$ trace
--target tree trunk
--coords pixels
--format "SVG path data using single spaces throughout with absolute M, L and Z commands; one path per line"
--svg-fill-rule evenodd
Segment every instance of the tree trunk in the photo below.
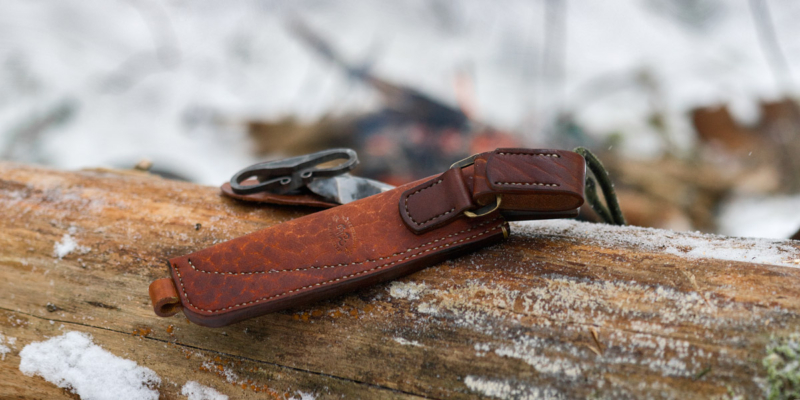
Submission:
M 179 399 L 182 384 L 194 380 L 238 399 L 300 397 L 301 391 L 321 398 L 610 398 L 709 398 L 742 395 L 746 398 L 762 397 L 767 373 L 761 362 L 771 341 L 787 337 L 800 328 L 800 271 L 790 266 L 800 262 L 800 242 L 749 241 L 638 228 L 623 228 L 565 221 L 514 224 L 507 242 L 427 269 L 403 279 L 302 308 L 261 317 L 221 329 L 212 329 L 190 324 L 185 317 L 158 318 L 152 312 L 147 289 L 151 280 L 168 276 L 166 260 L 300 216 L 313 210 L 243 204 L 221 196 L 217 188 L 161 179 L 144 173 L 100 170 L 65 172 L 15 164 L 0 164 L 0 335 L 18 338 L 0 365 L 0 398 L 70 398 L 75 396 L 38 377 L 27 377 L 18 370 L 23 346 L 71 331 L 90 332 L 98 346 L 153 370 L 163 379 L 159 390 L 163 399 Z M 72 252 L 63 246 L 67 238 L 76 241 Z M 745 258 L 750 262 L 722 260 L 718 258 Z

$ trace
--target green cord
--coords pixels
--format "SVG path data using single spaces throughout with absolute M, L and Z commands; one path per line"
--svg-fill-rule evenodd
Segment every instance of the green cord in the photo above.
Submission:
M 605 223 L 614 224 L 614 221 L 609 211 L 602 203 L 597 193 L 596 184 L 595 180 L 587 176 L 585 183 L 585 192 L 587 201 L 591 207 L 600 217 Z
M 588 202 L 594 211 L 607 223 L 617 225 L 626 225 L 626 222 L 622 214 L 616 194 L 612 183 L 605 168 L 598 158 L 590 151 L 583 147 L 578 147 L 573 150 L 584 157 L 589 169 L 597 180 L 597 182 L 589 176 L 586 177 L 586 194 Z M 597 194 L 596 186 L 598 185 L 602 189 L 608 208 L 603 206 Z

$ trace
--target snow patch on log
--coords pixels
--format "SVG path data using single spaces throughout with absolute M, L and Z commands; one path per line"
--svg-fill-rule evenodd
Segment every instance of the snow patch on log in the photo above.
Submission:
M 300 400 L 316 400 L 316 395 L 315 397 L 314 393 L 309 392 L 297 391 L 296 394 L 300 396 Z
M 423 347 L 423 345 L 419 343 L 420 342 L 414 340 L 410 341 L 406 339 L 400 337 L 396 337 L 392 339 L 398 343 L 402 345 L 407 345 L 417 347 Z
M 20 354 L 21 359 L 19 370 L 27 376 L 38 375 L 61 388 L 67 388 L 85 400 L 157 400 L 160 394 L 156 389 L 162 381 L 155 372 L 132 361 L 117 356 L 94 344 L 90 335 L 73 331 L 43 342 L 34 342 L 24 347 Z
M 4 361 L 7 354 L 11 352 L 11 349 L 7 346 L 14 346 L 16 342 L 16 338 L 12 337 L 7 337 L 0 333 L 0 361 Z
M 193 381 L 188 381 L 183 385 L 181 392 L 182 396 L 187 396 L 188 400 L 229 400 L 228 396 L 221 393 L 210 387 L 205 386 Z
M 443 319 L 484 336 L 483 340 L 474 344 L 475 355 L 482 358 L 491 355 L 523 361 L 542 375 L 575 382 L 583 378 L 585 372 L 604 366 L 620 365 L 643 366 L 663 376 L 691 378 L 708 365 L 713 358 L 724 356 L 714 349 L 663 335 L 673 334 L 677 325 L 694 325 L 701 329 L 716 329 L 729 322 L 722 316 L 737 310 L 741 306 L 721 298 L 705 298 L 697 292 L 682 292 L 666 286 L 654 286 L 632 282 L 593 281 L 563 276 L 511 287 L 485 280 L 469 280 L 455 287 L 438 288 L 435 284 L 426 289 L 426 300 L 414 304 L 419 317 Z M 515 320 L 522 324 L 522 319 L 536 321 L 537 329 L 563 331 L 588 340 L 552 340 L 535 336 L 523 329 L 497 324 L 498 320 Z M 616 303 L 630 298 L 641 299 L 641 305 L 632 304 L 614 313 Z M 661 319 L 657 322 L 651 320 L 653 310 L 647 307 L 657 304 Z M 599 345 L 593 344 L 589 327 L 597 327 Z M 765 315 L 754 315 L 760 325 Z M 599 380 L 598 386 L 608 382 Z M 607 354 L 604 349 L 615 349 Z
M 563 399 L 563 395 L 552 389 L 541 389 L 522 384 L 516 384 L 512 382 L 504 380 L 495 380 L 469 375 L 463 381 L 471 391 L 479 393 L 484 396 L 502 399 L 523 399 L 527 400 L 548 399 Z
M 631 247 L 646 251 L 666 253 L 692 259 L 713 259 L 785 266 L 799 268 L 800 264 L 796 262 L 800 257 L 800 245 L 790 240 L 782 240 L 747 238 L 735 238 L 711 234 L 678 232 L 659 229 L 628 226 L 617 226 L 568 220 L 550 220 L 548 221 L 532 221 L 513 223 L 512 232 L 529 237 L 551 236 L 566 237 L 576 240 L 587 241 L 597 245 Z
M 69 234 L 65 233 L 62 237 L 61 241 L 54 244 L 54 256 L 60 259 L 76 250 L 77 250 L 82 254 L 86 254 L 91 250 L 87 247 L 83 246 L 79 246 L 75 239 Z
M 531 366 L 537 371 L 541 373 L 556 376 L 562 376 L 568 379 L 576 379 L 581 376 L 582 371 L 579 365 L 569 360 L 565 359 L 548 357 L 544 355 L 542 350 L 546 348 L 547 344 L 541 338 L 523 336 L 513 340 L 513 346 L 501 346 L 495 350 L 496 354 L 503 357 L 519 359 Z
M 224 378 L 228 383 L 239 384 L 245 383 L 233 370 L 228 367 L 222 367 L 219 370 L 217 365 L 210 361 L 206 361 L 201 365 L 205 370 L 212 371 L 219 371 L 218 375 Z
M 413 300 L 419 299 L 424 293 L 426 289 L 426 285 L 423 283 L 409 282 L 393 281 L 389 287 L 389 293 L 392 297 Z

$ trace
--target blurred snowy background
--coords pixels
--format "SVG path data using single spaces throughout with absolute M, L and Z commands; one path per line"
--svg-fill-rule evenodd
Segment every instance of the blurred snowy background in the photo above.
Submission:
M 446 165 L 472 150 L 510 143 L 536 147 L 586 145 L 601 153 L 620 182 L 622 206 L 642 225 L 710 231 L 736 235 L 787 238 L 800 228 L 800 200 L 793 159 L 798 134 L 794 99 L 800 74 L 800 1 L 640 0 L 605 2 L 550 0 L 449 1 L 443 0 L 376 2 L 300 0 L 187 1 L 7 0 L 0 3 L 0 159 L 72 169 L 103 166 L 129 169 L 146 158 L 155 172 L 216 186 L 240 169 L 255 162 L 335 144 L 358 146 L 368 175 L 400 182 L 428 171 L 414 166 L 435 157 Z M 419 94 L 456 113 L 442 121 L 395 111 L 396 88 Z M 408 153 L 401 161 L 392 158 L 400 145 L 422 146 L 434 135 L 433 153 Z M 388 159 L 406 170 L 390 171 L 378 161 Z M 335 49 L 339 62 L 332 62 L 326 46 Z M 764 117 L 775 109 L 779 123 Z M 674 186 L 648 187 L 669 180 Z

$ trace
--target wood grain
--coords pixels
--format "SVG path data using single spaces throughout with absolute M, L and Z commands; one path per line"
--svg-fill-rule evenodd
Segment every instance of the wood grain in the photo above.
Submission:
M 753 398 L 764 396 L 758 382 L 764 375 L 760 362 L 771 337 L 787 336 L 800 328 L 800 272 L 793 268 L 708 259 L 691 259 L 662 251 L 656 246 L 616 244 L 576 236 L 570 228 L 560 232 L 512 226 L 512 237 L 504 243 L 427 269 L 392 284 L 378 286 L 301 309 L 269 315 L 218 330 L 190 324 L 181 314 L 164 320 L 153 315 L 146 289 L 151 280 L 167 276 L 165 260 L 300 216 L 312 210 L 245 205 L 220 196 L 219 189 L 160 179 L 143 173 L 98 170 L 67 172 L 0 162 L 0 334 L 18 339 L 0 366 L 0 398 L 75 398 L 72 394 L 38 377 L 28 377 L 19 372 L 19 351 L 27 344 L 74 330 L 90 333 L 100 347 L 156 371 L 162 379 L 161 399 L 179 399 L 181 385 L 192 379 L 236 398 L 299 398 L 302 391 L 320 398 L 471 398 L 482 396 L 516 398 L 720 398 L 731 393 Z M 53 248 L 68 233 L 80 247 L 59 260 Z M 641 239 L 680 243 L 684 234 L 650 230 Z

